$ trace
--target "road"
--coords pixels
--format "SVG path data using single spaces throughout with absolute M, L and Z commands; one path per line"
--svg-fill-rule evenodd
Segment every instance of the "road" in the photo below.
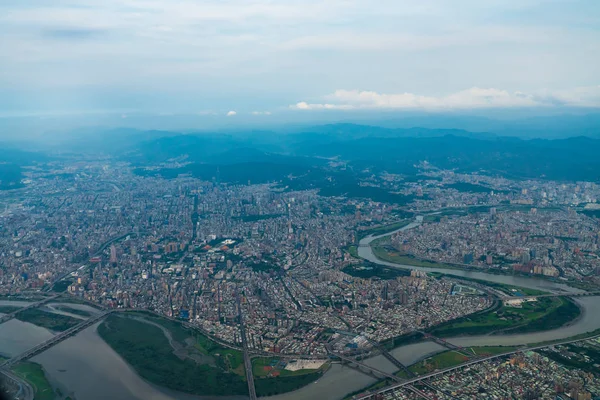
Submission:
M 382 371 L 374 367 L 365 364 L 360 362 L 353 358 L 340 354 L 331 352 L 330 354 L 340 359 L 349 363 L 354 364 L 361 368 L 369 370 L 376 374 L 389 379 L 393 380 L 397 382 L 404 382 L 404 380 L 398 376 Z
M 400 370 L 404 371 L 408 377 L 413 377 L 414 375 L 410 369 L 389 353 L 389 351 L 380 343 L 374 340 L 368 339 L 371 344 L 381 352 L 383 356 Z
M 55 299 L 59 297 L 59 295 L 55 295 L 45 299 L 31 304 L 27 306 L 21 308 L 11 313 L 3 315 L 0 319 L 0 324 L 1 324 L 8 321 L 13 318 L 19 313 L 27 310 L 37 308 L 45 304 L 50 302 Z
M 130 232 L 111 239 L 103 243 L 92 256 L 97 256 L 102 253 L 107 246 L 115 242 L 130 236 L 140 234 L 143 232 Z M 55 284 L 61 281 L 82 267 L 81 266 L 70 270 L 60 276 L 51 283 L 44 291 L 51 291 Z
M 0 365 L 0 372 L 5 378 L 13 383 L 18 389 L 15 395 L 15 400 L 34 400 L 35 394 L 34 390 L 29 383 L 12 373 L 10 369 L 13 365 L 32 357 L 48 349 L 74 335 L 97 322 L 112 312 L 108 311 L 92 317 L 74 327 L 54 336 L 48 340 L 31 348 L 24 352 L 16 356 L 11 358 Z M 36 303 L 27 308 L 37 307 L 59 296 L 57 296 L 44 300 L 42 304 Z
M 569 344 L 600 337 L 600 335 L 596 335 L 583 339 L 567 340 L 550 344 L 529 347 L 501 354 L 486 357 L 475 360 L 472 360 L 462 364 L 417 377 L 408 379 L 400 383 L 394 384 L 379 390 L 360 397 L 361 400 L 368 399 L 375 399 L 377 395 L 389 393 L 412 384 L 419 383 L 420 381 L 435 377 L 460 369 L 483 362 L 492 360 L 528 351 L 534 351 L 546 348 L 550 346 L 563 345 Z
M 92 317 L 69 329 L 56 335 L 44 342 L 39 344 L 16 356 L 11 358 L 0 365 L 3 368 L 8 368 L 17 363 L 32 357 L 50 348 L 68 338 L 75 335 L 75 334 L 99 321 L 112 312 L 113 311 L 107 311 Z
M 539 298 L 558 297 L 568 297 L 572 298 L 579 297 L 596 296 L 600 296 L 600 291 L 587 291 L 589 292 L 575 293 L 556 293 L 546 294 L 534 296 L 506 296 L 502 297 L 502 300 L 518 300 L 535 299 Z
M 387 373 L 376 368 L 365 364 L 358 361 L 350 357 L 335 353 L 331 353 L 332 355 L 337 357 L 344 361 L 357 365 L 358 369 L 362 368 L 370 370 L 374 373 L 397 382 L 404 382 L 404 379 L 396 375 Z M 413 386 L 413 385 L 408 384 L 404 386 L 407 389 L 412 391 L 420 396 L 425 399 L 432 399 L 428 395 Z M 410 375 L 408 376 L 414 376 L 410 370 L 406 369 L 406 370 Z
M 0 369 L 0 374 L 4 375 L 4 379 L 10 381 L 16 387 L 18 387 L 18 389 L 14 395 L 14 400 L 34 400 L 35 392 L 32 386 L 27 382 L 23 380 L 19 377 L 15 375 L 10 371 Z
M 465 351 L 464 348 L 454 345 L 443 339 L 432 335 L 423 331 L 416 331 L 418 332 L 424 336 L 427 340 L 430 340 L 452 351 L 454 351 L 463 355 L 467 357 L 468 358 L 472 358 L 472 355 Z
M 236 293 L 236 298 L 238 310 L 238 314 L 241 337 L 243 352 L 244 363 L 246 374 L 247 381 L 249 392 L 249 396 L 251 400 L 257 400 L 257 396 L 255 388 L 252 366 L 252 363 L 248 348 L 247 341 L 245 326 L 242 311 L 241 304 L 241 300 L 239 292 Z

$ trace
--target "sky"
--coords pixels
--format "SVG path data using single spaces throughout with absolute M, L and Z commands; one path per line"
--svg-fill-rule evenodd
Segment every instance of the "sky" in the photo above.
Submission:
M 88 113 L 132 113 L 209 115 L 225 119 L 245 117 L 267 119 L 282 113 L 370 112 L 375 110 L 443 112 L 454 111 L 542 108 L 556 110 L 567 108 L 598 110 L 600 106 L 600 0 L 587 0 L 227 0 L 1 0 L 0 13 L 0 116 Z

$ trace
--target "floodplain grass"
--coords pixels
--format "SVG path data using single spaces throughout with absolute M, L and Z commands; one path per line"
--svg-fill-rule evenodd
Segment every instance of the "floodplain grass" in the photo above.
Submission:
M 17 306 L 3 305 L 5 306 L 0 306 L 0 313 L 4 314 L 8 314 L 12 313 L 21 309 L 23 307 Z
M 29 383 L 34 388 L 34 400 L 55 400 L 56 395 L 52 386 L 46 377 L 46 375 L 41 365 L 33 362 L 21 362 L 12 367 L 12 372 Z
M 523 303 L 523 308 L 518 308 L 502 305 L 496 309 L 483 311 L 446 322 L 428 329 L 428 332 L 435 336 L 442 337 L 468 336 L 495 333 L 504 333 L 508 334 L 537 332 L 560 327 L 578 318 L 581 312 L 579 308 L 572 300 L 562 297 L 550 298 L 540 298 L 536 301 Z
M 76 308 L 67 306 L 68 305 L 58 305 L 54 306 L 57 310 L 69 313 L 83 317 L 87 318 L 93 316 L 94 314 L 89 311 Z
M 197 331 L 187 328 L 180 323 L 151 314 L 138 312 L 132 312 L 119 315 L 112 314 L 99 326 L 98 331 L 101 337 L 134 368 L 141 377 L 156 385 L 196 395 L 217 396 L 242 395 L 248 394 L 242 352 L 223 346 Z M 261 359 L 253 359 L 253 369 L 257 374 L 255 381 L 256 390 L 260 396 L 273 395 L 296 390 L 318 379 L 326 369 L 291 371 L 280 369 L 278 377 L 268 377 L 260 371 L 260 364 L 273 362 L 271 358 Z M 173 348 L 160 328 L 139 320 L 139 317 L 160 325 L 170 332 L 174 340 L 192 350 L 213 358 L 215 362 L 210 365 L 197 363 L 189 358 L 182 360 L 173 353 Z
M 294 371 L 289 370 L 285 369 L 277 368 L 278 362 L 276 364 L 275 361 L 281 360 L 276 357 L 260 357 L 252 359 L 253 373 L 255 377 L 265 377 L 270 375 L 271 369 L 268 367 L 275 367 L 272 369 L 278 372 L 279 376 L 284 377 L 297 376 L 315 373 L 325 368 L 325 365 L 318 369 L 302 369 Z
M 477 346 L 471 347 L 466 349 L 467 352 L 479 356 L 489 356 L 498 355 L 515 351 L 519 348 L 518 347 L 512 346 Z
M 51 330 L 60 332 L 65 331 L 81 323 L 83 320 L 64 315 L 56 314 L 38 309 L 28 309 L 17 313 L 15 316 L 18 320 L 30 323 Z
M 452 269 L 460 269 L 460 267 L 432 261 L 423 260 L 409 255 L 403 254 L 387 246 L 376 246 L 372 246 L 373 254 L 379 259 L 385 261 L 403 265 L 427 268 Z
M 416 375 L 423 375 L 434 371 L 452 367 L 459 365 L 469 360 L 469 358 L 462 354 L 455 351 L 447 351 L 435 355 L 415 364 L 411 365 L 408 369 Z
M 358 254 L 358 247 L 355 245 L 350 245 L 352 246 L 348 246 L 347 251 L 351 256 L 358 259 L 359 258 L 360 258 Z
M 160 328 L 138 320 L 112 314 L 98 328 L 99 335 L 137 371 L 140 376 L 152 383 L 175 390 L 198 395 L 240 395 L 247 394 L 247 386 L 243 379 L 238 375 L 222 369 L 204 364 L 200 365 L 189 359 L 182 360 L 173 353 L 173 348 Z

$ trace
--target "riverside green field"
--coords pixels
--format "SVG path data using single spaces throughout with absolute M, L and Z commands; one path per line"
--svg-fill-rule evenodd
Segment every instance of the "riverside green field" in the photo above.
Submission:
M 502 333 L 510 334 L 517 333 L 527 333 L 548 330 L 560 327 L 578 318 L 581 312 L 578 306 L 570 299 L 563 297 L 551 298 L 540 298 L 535 301 L 523 303 L 522 309 L 498 304 L 494 308 L 443 323 L 429 329 L 428 332 L 435 336 L 442 337 L 448 337 Z
M 159 327 L 125 316 L 111 315 L 98 327 L 98 332 L 103 339 L 134 368 L 139 375 L 150 382 L 167 388 L 187 393 L 199 395 L 241 395 L 246 394 L 247 390 L 246 384 L 240 375 L 224 370 L 220 367 L 204 364 L 199 364 L 195 361 L 187 358 L 182 359 L 175 355 L 173 346 Z M 183 336 L 182 332 L 169 330 L 174 340 L 179 341 Z M 190 332 L 184 336 L 193 338 L 194 334 Z
M 41 309 L 27 309 L 16 314 L 16 318 L 24 322 L 28 322 L 41 327 L 54 331 L 64 331 L 73 327 L 82 322 L 82 320 L 74 318 L 64 315 L 56 314 L 40 310 Z
M 0 306 L 0 313 L 7 314 L 17 311 L 23 307 L 17 306 L 13 306 L 7 305 L 5 306 Z
M 94 314 L 90 312 L 89 311 L 76 308 L 67 306 L 68 305 L 58 305 L 54 307 L 58 310 L 76 315 L 84 317 L 90 317 Z
M 466 356 L 451 350 L 442 352 L 411 365 L 407 368 L 417 376 L 429 373 L 437 369 L 443 369 L 459 365 L 467 361 Z M 488 356 L 508 353 L 517 349 L 516 347 L 508 346 L 485 346 L 483 347 L 471 347 L 464 350 L 468 353 L 472 353 L 475 355 Z M 344 400 L 352 399 L 355 395 L 382 388 L 395 382 L 390 379 L 382 379 L 369 386 L 347 395 Z M 394 374 L 400 377 L 407 378 L 407 374 L 403 371 L 399 371 Z
M 401 254 L 396 250 L 388 246 L 382 245 L 374 242 L 372 248 L 373 254 L 380 260 L 398 264 L 421 267 L 428 268 L 436 268 L 457 269 L 459 267 L 437 262 L 424 260 L 409 255 Z
M 248 390 L 241 351 L 229 348 L 192 329 L 188 329 L 178 322 L 142 312 L 134 312 L 120 315 L 111 315 L 98 327 L 98 333 L 142 378 L 159 386 L 195 395 L 213 396 L 246 395 Z M 259 396 L 273 395 L 293 391 L 318 379 L 326 369 L 297 371 L 280 370 L 280 375 L 276 377 L 267 377 L 261 370 L 261 366 L 270 365 L 272 358 L 258 358 L 253 361 L 253 371 L 260 372 L 255 378 L 255 387 Z M 171 337 L 170 342 L 163 330 L 154 324 L 166 329 Z
M 294 371 L 276 368 L 276 372 L 280 375 L 276 377 L 267 377 L 272 372 L 265 368 L 271 366 L 273 362 L 277 358 L 266 358 L 262 357 L 253 359 L 252 364 L 253 374 L 255 378 L 255 385 L 258 396 L 266 396 L 293 391 L 319 379 L 319 378 L 326 369 L 326 366 L 319 369 L 310 369 Z
M 51 385 L 46 377 L 44 370 L 39 364 L 31 362 L 21 362 L 12 368 L 13 373 L 28 382 L 33 388 L 35 393 L 34 396 L 34 400 L 55 400 L 56 395 Z

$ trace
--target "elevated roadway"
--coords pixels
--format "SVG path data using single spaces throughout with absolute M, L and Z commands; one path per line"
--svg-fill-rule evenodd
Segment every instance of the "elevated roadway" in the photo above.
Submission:
M 541 298 L 564 297 L 575 298 L 579 297 L 583 297 L 600 296 L 600 291 L 587 291 L 589 292 L 573 293 L 552 293 L 540 295 L 533 296 L 505 296 L 501 299 L 505 301 L 510 300 L 524 300 Z
M 139 232 L 130 232 L 126 233 L 114 238 L 110 239 L 99 246 L 99 247 L 93 255 L 93 256 L 97 256 L 101 254 L 109 245 L 120 240 L 124 239 L 128 236 L 131 236 L 141 234 L 146 232 L 141 231 Z M 50 285 L 43 289 L 45 291 L 50 291 L 56 284 L 69 276 L 83 267 L 86 265 L 73 268 L 67 271 L 54 280 Z
M 243 317 L 241 305 L 241 301 L 239 293 L 236 293 L 236 299 L 238 310 L 238 321 L 240 329 L 243 352 L 244 364 L 248 387 L 250 400 L 257 400 L 257 396 L 255 387 L 253 374 L 252 363 L 248 348 L 246 332 Z
M 331 356 L 336 357 L 345 362 L 356 365 L 357 367 L 365 369 L 370 371 L 377 375 L 393 380 L 397 382 L 404 382 L 404 380 L 398 376 L 382 371 L 377 368 L 368 365 L 356 360 L 355 358 L 350 357 L 337 353 L 330 352 Z
M 28 359 L 48 349 L 74 335 L 101 320 L 111 313 L 113 311 L 106 311 L 96 315 L 69 329 L 56 335 L 49 339 L 16 356 L 11 358 L 0 365 L 0 368 L 8 368 L 17 363 Z
M 404 371 L 408 377 L 414 377 L 414 373 L 408 369 L 408 367 L 403 364 L 391 354 L 389 352 L 385 347 L 378 342 L 373 340 L 368 340 L 375 348 L 379 350 L 382 355 L 395 366 L 400 370 Z
M 339 358 L 343 361 L 356 365 L 359 369 L 368 370 L 374 374 L 390 379 L 397 382 L 404 382 L 405 380 L 396 375 L 385 372 L 373 367 L 360 362 L 353 358 L 349 357 L 336 353 L 329 353 L 333 356 Z M 422 391 L 410 384 L 405 384 L 403 387 L 417 394 L 424 399 L 431 399 L 431 397 Z M 407 371 L 413 376 L 412 372 Z
M 14 395 L 14 400 L 34 400 L 35 396 L 35 392 L 33 388 L 29 383 L 12 373 L 11 371 L 7 370 L 0 369 L 0 374 L 4 377 L 4 382 L 8 381 L 11 386 L 11 390 L 13 397 Z M 16 390 L 12 390 L 13 386 Z
M 8 321 L 12 319 L 19 313 L 30 309 L 34 309 L 39 307 L 52 301 L 53 300 L 57 299 L 60 295 L 55 295 L 45 299 L 31 304 L 27 306 L 21 308 L 13 312 L 6 314 L 1 317 L 0 318 L 0 324 Z
M 463 355 L 468 358 L 473 358 L 473 355 L 468 353 L 464 348 L 455 345 L 443 339 L 422 331 L 417 331 L 420 333 L 427 339 L 433 341 L 438 344 L 450 350 L 455 351 Z
M 418 383 L 421 383 L 427 380 L 447 373 L 465 368 L 479 363 L 529 351 L 541 350 L 550 346 L 563 345 L 579 342 L 600 337 L 600 334 L 582 339 L 568 340 L 524 348 L 513 351 L 477 359 L 466 362 L 462 364 L 413 378 L 410 378 L 401 382 L 389 386 L 379 390 L 359 397 L 361 400 L 366 399 L 377 399 L 379 395 L 392 393 L 396 390 L 403 388 L 408 388 L 407 386 Z

